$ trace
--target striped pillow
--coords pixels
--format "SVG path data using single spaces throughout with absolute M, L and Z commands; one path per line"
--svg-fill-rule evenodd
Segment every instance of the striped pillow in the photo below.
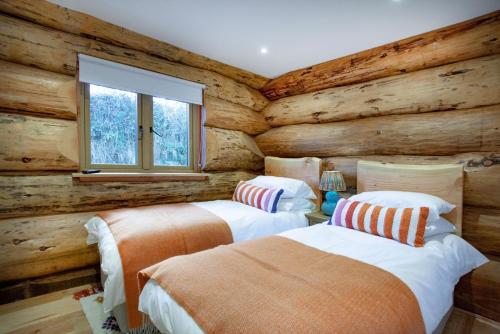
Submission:
M 256 186 L 244 181 L 240 181 L 235 190 L 233 197 L 233 201 L 237 201 L 247 205 L 252 206 L 267 212 L 274 213 L 277 211 L 277 206 L 280 199 L 284 191 L 283 189 L 271 188 L 267 188 Z
M 337 204 L 335 211 L 328 223 L 330 225 L 334 224 L 340 226 L 396 240 L 402 243 L 417 247 L 422 247 L 424 243 L 424 233 L 429 211 L 429 207 L 401 208 L 391 208 L 370 204 L 370 203 L 340 199 Z

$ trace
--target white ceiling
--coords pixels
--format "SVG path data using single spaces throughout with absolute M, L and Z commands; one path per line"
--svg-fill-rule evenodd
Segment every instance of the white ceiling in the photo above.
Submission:
M 500 9 L 500 0 L 210 0 L 49 0 L 54 3 L 95 16 L 101 19 L 226 63 L 272 78 L 289 71 L 343 56 L 465 20 Z M 259 52 L 264 46 L 268 49 L 267 55 Z

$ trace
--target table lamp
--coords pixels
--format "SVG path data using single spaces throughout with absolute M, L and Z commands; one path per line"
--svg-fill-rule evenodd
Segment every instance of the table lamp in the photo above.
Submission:
M 346 191 L 346 185 L 343 177 L 341 171 L 324 171 L 320 183 L 320 190 L 327 191 L 325 197 L 326 199 L 323 203 L 321 207 L 322 211 L 325 215 L 331 216 L 335 209 L 337 202 L 341 198 L 337 192 L 338 191 Z

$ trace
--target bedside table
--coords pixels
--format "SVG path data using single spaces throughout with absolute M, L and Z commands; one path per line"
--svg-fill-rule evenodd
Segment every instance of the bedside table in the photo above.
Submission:
M 330 219 L 330 216 L 325 215 L 320 211 L 316 211 L 309 213 L 305 214 L 309 221 L 309 226 L 311 226 L 317 224 L 322 223 Z

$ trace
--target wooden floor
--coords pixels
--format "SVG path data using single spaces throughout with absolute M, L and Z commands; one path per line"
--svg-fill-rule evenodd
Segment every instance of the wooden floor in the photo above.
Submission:
M 80 303 L 72 298 L 74 293 L 91 287 L 91 284 L 56 292 L 41 296 L 15 302 L 10 304 L 0 305 L 0 334 L 15 333 L 35 333 L 39 334 L 48 333 L 52 334 L 57 333 L 92 333 L 84 314 L 80 307 Z M 485 318 L 476 316 L 471 313 L 455 308 L 449 320 L 445 329 L 444 334 L 500 334 L 500 324 Z
M 500 334 L 500 323 L 494 321 L 474 314 L 455 307 L 449 319 L 443 334 Z
M 0 334 L 15 333 L 35 333 L 39 334 L 78 333 L 92 333 L 84 314 L 81 309 L 79 301 L 73 299 L 73 294 L 84 289 L 91 288 L 91 284 L 56 292 L 3 305 L 0 305 Z

